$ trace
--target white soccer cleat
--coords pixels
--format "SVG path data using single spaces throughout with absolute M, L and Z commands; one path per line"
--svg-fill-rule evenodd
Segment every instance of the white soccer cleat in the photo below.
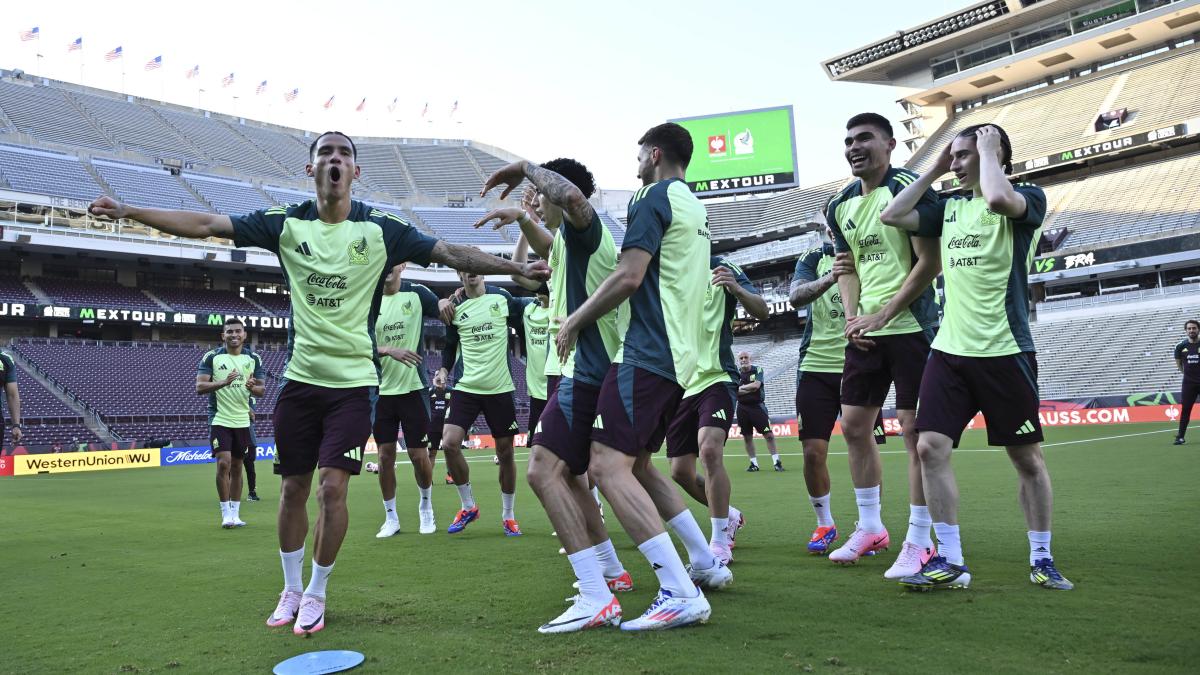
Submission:
M 697 597 L 686 598 L 675 597 L 671 592 L 660 588 L 656 599 L 640 618 L 621 623 L 621 629 L 629 631 L 662 630 L 699 623 L 706 623 L 711 614 L 711 607 L 702 592 L 698 591 Z
M 884 573 L 884 578 L 896 580 L 919 574 L 924 566 L 935 554 L 934 549 L 920 547 L 906 540 L 895 563 Z
M 245 521 L 241 520 L 239 516 L 234 516 L 232 522 L 232 527 L 237 528 L 244 527 L 248 524 Z
M 268 626 L 277 627 L 292 623 L 295 619 L 303 596 L 300 592 L 284 590 L 281 594 L 277 606 L 266 622 Z
M 432 534 L 436 532 L 436 524 L 434 514 L 432 510 L 419 510 L 420 523 L 419 524 L 419 534 Z
M 731 505 L 728 510 L 728 520 L 727 531 L 731 549 L 736 547 L 736 537 L 737 533 L 745 524 L 745 519 L 743 513 Z
M 690 565 L 687 566 L 689 577 L 698 587 L 711 590 L 720 590 L 733 582 L 733 573 L 719 558 L 711 568 L 697 570 Z
M 398 520 L 385 519 L 385 521 L 376 535 L 376 538 L 387 538 L 397 534 L 400 530 L 400 524 Z
M 232 515 L 225 515 L 222 520 L 221 527 L 225 529 L 231 529 L 235 527 L 235 521 Z
M 579 594 L 570 599 L 572 605 L 558 617 L 538 628 L 538 633 L 549 634 L 573 632 L 610 625 L 615 626 L 620 625 L 622 614 L 620 605 L 615 596 L 611 596 L 606 604 L 587 600 Z
M 727 544 L 715 542 L 710 542 L 710 549 L 713 555 L 722 563 L 728 565 L 733 561 L 731 547 Z

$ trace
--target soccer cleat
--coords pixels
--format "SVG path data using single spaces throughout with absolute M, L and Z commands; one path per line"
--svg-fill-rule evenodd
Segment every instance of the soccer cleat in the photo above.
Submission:
M 436 525 L 433 510 L 419 510 L 420 523 L 419 526 L 419 534 L 433 534 L 436 530 Z
M 1044 558 L 1037 560 L 1035 564 L 1031 566 L 1030 581 L 1044 588 L 1055 590 L 1070 590 L 1074 589 L 1074 584 L 1061 575 L 1057 569 L 1052 559 Z
M 919 574 L 929 560 L 936 555 L 936 549 L 920 547 L 906 540 L 896 561 L 884 574 L 885 579 L 897 580 Z
M 870 555 L 880 551 L 886 551 L 890 545 L 890 539 L 886 529 L 873 533 L 867 532 L 859 528 L 856 522 L 856 529 L 846 542 L 839 548 L 829 554 L 828 559 L 832 562 L 840 564 L 854 564 L 860 557 Z
M 239 516 L 235 515 L 232 521 L 232 527 L 237 528 L 245 527 L 247 524 L 245 521 L 241 520 Z
M 752 462 L 746 470 L 748 472 L 756 472 L 760 471 L 760 469 L 758 465 Z
M 1185 444 L 1185 440 L 1184 437 L 1176 437 L 1173 444 L 1176 445 L 1181 445 Z
M 277 606 L 266 622 L 267 626 L 276 627 L 283 626 L 291 623 L 295 620 L 302 598 L 301 592 L 284 590 L 281 594 Z
M 634 590 L 632 579 L 627 570 L 619 576 L 614 578 L 605 577 L 606 583 L 610 591 L 614 593 L 623 592 L 628 592 Z M 574 589 L 579 590 L 580 584 L 578 580 L 571 585 Z
M 968 587 L 971 580 L 971 575 L 966 565 L 949 564 L 945 557 L 935 555 L 924 565 L 918 574 L 905 577 L 898 581 L 901 585 L 914 590 L 926 591 L 941 588 L 955 589 Z
M 781 472 L 785 471 L 785 470 L 780 459 L 774 462 L 774 470 L 777 472 Z
M 376 535 L 376 538 L 387 538 L 397 534 L 400 530 L 400 524 L 398 520 L 386 519 Z
M 588 601 L 579 594 L 570 599 L 572 605 L 558 617 L 538 628 L 539 633 L 548 634 L 574 632 L 608 625 L 617 626 L 621 623 L 621 607 L 616 597 L 611 597 L 607 603 L 602 605 L 598 602 Z
M 742 512 L 734 507 L 730 506 L 728 510 L 728 517 L 727 534 L 730 542 L 729 546 L 731 550 L 736 547 L 736 538 L 737 532 L 745 526 L 746 521 Z
M 822 526 L 816 528 L 812 534 L 806 548 L 810 554 L 817 555 L 825 555 L 829 553 L 829 548 L 838 538 L 838 533 L 835 526 Z
M 235 527 L 235 522 L 232 514 L 225 514 L 222 520 L 221 527 L 224 529 L 231 529 Z
M 249 491 L 247 499 L 252 502 L 256 502 L 261 501 L 255 491 Z
M 688 598 L 675 597 L 671 592 L 660 588 L 655 600 L 639 618 L 621 623 L 621 629 L 629 631 L 662 630 L 699 623 L 706 623 L 711 615 L 711 607 L 701 591 L 696 597 Z
M 479 518 L 479 513 L 478 506 L 470 509 L 462 509 L 458 511 L 454 520 L 448 528 L 447 532 L 451 534 L 458 533 L 464 530 L 468 524 Z
M 453 485 L 454 481 L 451 475 L 448 473 L 445 478 L 445 483 L 448 485 Z
M 297 635 L 306 635 L 321 631 L 324 627 L 325 599 L 305 594 L 302 599 L 293 632 Z
M 728 566 L 733 560 L 732 555 L 731 546 L 722 543 L 710 542 L 709 548 L 713 555 L 722 563 Z
M 697 587 L 712 590 L 720 590 L 733 582 L 733 575 L 725 563 L 718 559 L 712 567 L 705 569 L 697 570 L 689 564 L 687 570 L 690 578 Z
M 516 520 L 514 519 L 507 519 L 503 521 L 503 527 L 505 535 L 510 537 L 521 536 L 522 533 Z

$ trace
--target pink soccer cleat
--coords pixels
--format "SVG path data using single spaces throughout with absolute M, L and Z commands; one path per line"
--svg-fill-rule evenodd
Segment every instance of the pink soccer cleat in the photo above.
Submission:
M 292 623 L 295 619 L 299 607 L 301 603 L 302 595 L 300 592 L 284 590 L 281 594 L 277 606 L 266 622 L 267 626 L 278 627 Z
M 324 628 L 325 599 L 310 595 L 303 595 L 293 632 L 297 635 L 305 635 L 318 632 Z
M 867 532 L 859 528 L 856 522 L 856 529 L 843 546 L 830 553 L 828 557 L 831 562 L 842 564 L 855 564 L 860 557 L 873 554 L 880 551 L 886 551 L 890 545 L 890 539 L 886 529 L 879 532 Z

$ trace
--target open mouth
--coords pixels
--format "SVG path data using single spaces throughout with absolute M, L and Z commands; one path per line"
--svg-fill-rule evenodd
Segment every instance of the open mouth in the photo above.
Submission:
M 868 156 L 864 154 L 853 154 L 848 157 L 848 160 L 852 168 L 860 168 L 866 165 L 868 160 Z
M 330 179 L 333 183 L 338 183 L 342 175 L 340 167 L 335 166 L 330 169 L 329 175 Z

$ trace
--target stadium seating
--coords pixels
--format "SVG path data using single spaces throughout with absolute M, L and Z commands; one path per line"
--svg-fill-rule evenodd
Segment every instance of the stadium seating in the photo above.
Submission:
M 169 158 L 187 162 L 205 162 L 205 158 L 190 140 L 167 125 L 160 116 L 150 108 L 122 99 L 80 92 L 64 92 L 67 98 L 80 107 L 121 148 L 136 152 L 152 159 Z
M 113 143 L 94 125 L 87 120 L 80 109 L 70 102 L 63 91 L 56 88 L 31 84 L 19 84 L 0 81 L 0 109 L 15 127 L 15 131 L 29 135 L 44 143 L 81 148 L 111 151 L 115 149 Z
M 80 160 L 75 156 L 9 145 L 0 145 L 0 177 L 14 190 L 36 194 L 44 194 L 89 202 L 104 193 Z
M 102 178 L 113 190 L 120 200 L 136 206 L 203 211 L 210 211 L 209 206 L 198 201 L 177 177 L 160 168 L 149 167 L 103 161 L 94 161 L 93 165 Z
M 134 309 L 142 309 L 150 311 L 157 311 L 165 309 L 154 302 L 140 290 L 115 283 L 51 277 L 40 277 L 34 283 L 51 298 L 54 304 L 72 306 L 90 306 L 117 305 Z
M 234 132 L 232 128 L 216 120 L 191 113 L 185 113 L 167 109 L 158 109 L 157 113 L 178 135 L 188 139 L 209 158 L 212 166 L 229 168 L 248 175 L 286 177 L 292 175 L 262 151 L 247 142 L 244 137 Z
M 177 288 L 157 287 L 150 290 L 154 296 L 171 306 L 174 310 L 193 312 L 218 312 L 242 315 L 253 314 L 258 315 L 263 313 L 262 309 L 239 296 L 236 292 L 193 288 Z
M 431 196 L 438 196 L 448 194 L 477 195 L 483 184 L 483 178 L 468 156 L 465 148 L 461 145 L 433 145 L 427 146 L 399 145 L 398 150 L 418 189 Z
M 489 226 L 474 229 L 473 224 L 488 212 L 483 209 L 451 208 L 427 208 L 417 207 L 412 210 L 419 219 L 431 228 L 441 237 L 449 241 L 474 245 L 511 246 L 513 242 L 505 236 L 504 230 L 494 230 Z
M 218 212 L 227 215 L 240 215 L 273 206 L 271 200 L 251 184 L 237 181 L 195 174 L 182 174 L 183 180 Z
M 407 174 L 403 169 L 397 145 L 392 144 L 363 144 L 358 147 L 358 162 L 362 169 L 362 174 L 396 199 L 405 199 L 414 193 Z
M 9 302 L 35 304 L 40 301 L 32 294 L 19 277 L 8 275 L 0 275 L 0 302 Z

